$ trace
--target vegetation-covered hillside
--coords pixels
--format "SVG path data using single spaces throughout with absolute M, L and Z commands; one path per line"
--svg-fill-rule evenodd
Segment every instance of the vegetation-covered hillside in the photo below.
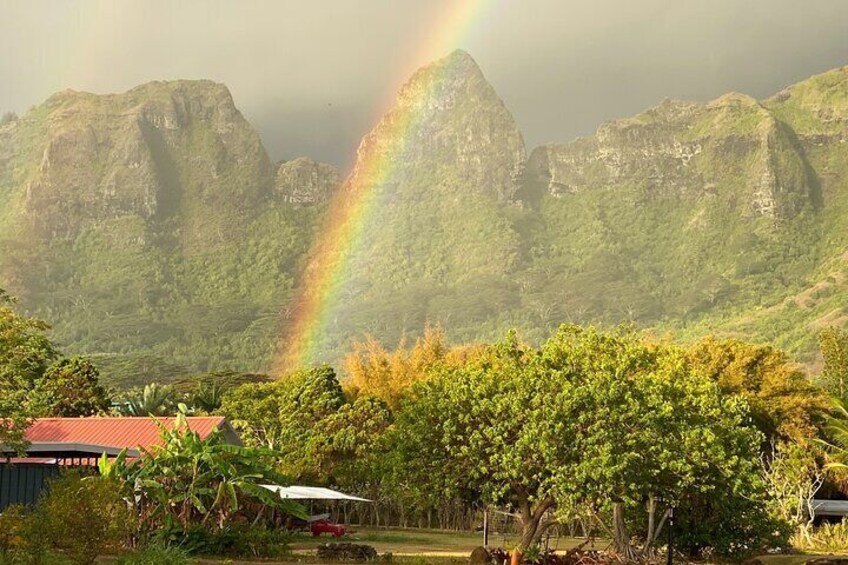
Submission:
M 374 154 L 374 148 L 400 146 L 388 182 L 373 188 L 380 198 L 353 253 L 334 322 L 321 345 L 325 360 L 334 361 L 366 332 L 387 343 L 421 332 L 427 323 L 441 324 L 454 342 L 490 339 L 515 325 L 532 341 L 564 321 L 605 324 L 628 321 L 689 337 L 722 331 L 772 342 L 812 362 L 817 329 L 846 322 L 848 224 L 848 68 L 810 78 L 763 101 L 732 93 L 708 103 L 667 101 L 636 116 L 602 125 L 593 137 L 536 148 L 526 155 L 521 134 L 507 109 L 470 56 L 459 51 L 417 72 L 400 92 L 397 104 L 364 140 L 360 155 Z M 55 322 L 55 338 L 68 351 L 97 357 L 107 378 L 168 381 L 177 374 L 210 369 L 266 370 L 327 201 L 340 180 L 334 168 L 304 158 L 274 167 L 254 130 L 239 113 L 225 87 L 206 81 L 153 82 L 116 96 L 63 91 L 0 129 L 0 280 L 31 312 Z M 396 128 L 397 120 L 411 115 L 410 127 Z M 358 162 L 348 182 L 363 168 Z
M 286 203 L 285 186 L 275 190 L 275 173 L 257 134 L 236 109 L 226 88 L 211 81 L 150 83 L 123 94 L 103 96 L 63 91 L 0 130 L 0 198 L 2 215 L 2 253 L 0 257 L 4 284 L 30 308 L 56 322 L 56 339 L 72 350 L 97 356 L 108 374 L 167 380 L 173 374 L 219 366 L 262 366 L 272 351 L 280 307 L 287 301 L 300 260 L 309 245 L 319 206 L 294 207 Z

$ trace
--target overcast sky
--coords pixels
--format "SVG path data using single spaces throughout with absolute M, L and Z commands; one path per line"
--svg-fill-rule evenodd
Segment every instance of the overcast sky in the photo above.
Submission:
M 603 120 L 631 115 L 668 97 L 707 100 L 735 89 L 761 98 L 809 75 L 848 64 L 848 0 L 475 0 L 475 16 L 443 45 L 428 45 L 455 10 L 457 0 L 234 0 L 229 2 L 186 0 L 91 1 L 0 0 L 0 112 L 11 110 L 21 113 L 59 89 L 70 88 L 101 93 L 121 91 L 151 79 L 208 78 L 228 84 L 240 109 L 258 129 L 273 159 L 307 155 L 343 166 L 348 165 L 360 140 L 409 72 L 439 51 L 462 48 L 472 54 L 515 116 L 530 147 L 592 133 Z

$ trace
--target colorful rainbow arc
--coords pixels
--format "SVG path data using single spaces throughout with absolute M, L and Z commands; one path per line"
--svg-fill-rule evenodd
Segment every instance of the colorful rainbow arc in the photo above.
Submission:
M 327 331 L 333 310 L 338 302 L 347 267 L 379 198 L 381 190 L 394 176 L 405 142 L 420 125 L 422 117 L 409 110 L 398 112 L 381 132 L 381 138 L 388 140 L 388 145 L 365 143 L 360 149 L 356 168 L 332 200 L 317 241 L 310 252 L 310 261 L 302 276 L 293 309 L 284 323 L 285 329 L 275 366 L 276 375 L 314 364 L 320 337 Z M 420 61 L 436 59 L 435 54 L 445 54 L 453 48 L 472 23 L 478 19 L 490 0 L 452 1 L 450 13 L 440 19 L 436 34 L 428 42 Z M 423 100 L 432 94 L 431 89 L 423 88 L 418 95 Z M 431 85 L 438 84 L 438 77 L 432 77 Z M 410 104 L 411 109 L 420 105 Z

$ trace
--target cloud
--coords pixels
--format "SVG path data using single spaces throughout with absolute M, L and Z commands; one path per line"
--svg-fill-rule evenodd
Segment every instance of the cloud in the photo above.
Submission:
M 36 0 L 6 4 L 0 22 L 0 112 L 10 109 L 20 113 L 63 87 L 98 92 L 122 91 L 147 80 L 178 78 L 208 78 L 226 83 L 243 112 L 259 130 L 273 159 L 306 154 L 344 166 L 350 163 L 360 139 L 387 104 L 417 56 L 450 7 L 451 0 L 264 1 L 137 0 L 123 2 Z M 822 0 L 800 3 L 795 0 L 679 0 L 600 1 L 526 0 L 519 2 L 493 2 L 454 44 L 471 52 L 516 117 L 530 146 L 589 134 L 604 120 L 630 115 L 669 97 L 705 100 L 736 89 L 762 98 L 806 76 L 848 63 L 848 1 Z

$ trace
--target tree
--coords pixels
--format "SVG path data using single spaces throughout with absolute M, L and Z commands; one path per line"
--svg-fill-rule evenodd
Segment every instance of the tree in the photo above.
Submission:
M 825 478 L 823 469 L 817 460 L 817 453 L 796 443 L 786 442 L 775 447 L 774 452 L 768 461 L 764 461 L 764 473 L 776 512 L 785 522 L 794 528 L 803 541 L 809 542 L 815 514 L 813 503 L 816 494 L 823 484 Z
M 822 424 L 821 415 L 829 408 L 826 394 L 812 383 L 796 364 L 792 363 L 786 354 L 770 346 L 752 344 L 733 339 L 719 340 L 713 337 L 706 337 L 690 348 L 687 356 L 695 371 L 700 371 L 717 383 L 723 393 L 741 395 L 749 404 L 755 425 L 764 434 L 767 444 L 789 440 L 806 443 L 816 435 Z
M 514 551 L 514 560 L 519 560 L 528 547 L 537 542 L 553 518 L 549 513 L 556 505 L 553 476 L 558 472 L 566 472 L 573 464 L 571 453 L 544 443 L 551 440 L 569 442 L 568 437 L 543 434 L 548 414 L 542 400 L 558 383 L 548 379 L 540 371 L 537 352 L 520 344 L 514 334 L 509 334 L 506 340 L 491 347 L 475 362 L 455 367 L 443 365 L 436 368 L 432 377 L 414 384 L 411 398 L 403 403 L 389 440 L 393 453 L 392 459 L 398 467 L 393 473 L 399 489 L 406 489 L 423 505 L 438 503 L 440 498 L 461 499 L 469 503 L 481 501 L 491 504 L 508 505 L 517 511 L 521 525 L 520 539 Z
M 437 327 L 427 327 L 411 348 L 406 348 L 403 342 L 392 352 L 386 350 L 381 343 L 372 337 L 368 337 L 365 341 L 354 344 L 353 351 L 344 358 L 343 366 L 349 380 L 348 385 L 351 391 L 373 395 L 384 400 L 392 410 L 397 409 L 402 397 L 414 383 L 427 378 L 430 370 L 437 364 L 460 365 L 478 354 L 481 350 L 480 346 L 453 347 L 448 344 L 444 331 Z
M 58 356 L 57 350 L 46 334 L 49 327 L 45 322 L 20 315 L 12 308 L 13 302 L 7 293 L 0 288 L 0 444 L 20 449 L 25 446 L 24 433 L 34 412 L 30 393 L 43 376 L 48 367 Z
M 89 361 L 80 357 L 72 357 L 59 359 L 49 367 L 37 386 L 37 393 L 40 397 L 39 401 L 44 407 L 43 415 L 53 417 L 74 417 L 91 416 L 103 413 L 109 409 L 111 402 L 105 390 L 99 383 L 99 370 Z
M 382 453 L 377 453 L 382 438 L 392 422 L 392 414 L 383 400 L 372 396 L 362 395 L 351 402 L 347 402 L 321 420 L 316 427 L 312 440 L 307 448 L 311 452 L 313 461 L 321 467 L 329 483 L 355 489 L 380 479 L 373 472 L 375 462 L 374 458 L 382 457 Z
M 244 384 L 253 383 L 266 383 L 272 380 L 266 375 L 250 373 L 241 373 L 230 371 L 216 371 L 197 375 L 174 382 L 174 389 L 185 397 L 186 401 L 191 408 L 198 412 L 210 414 L 217 412 L 220 408 L 226 392 Z
M 749 415 L 744 398 L 722 394 L 716 383 L 690 367 L 682 349 L 648 343 L 627 329 L 606 332 L 565 325 L 538 350 L 519 343 L 514 333 L 485 351 L 476 361 L 460 367 L 437 366 L 430 378 L 413 385 L 411 398 L 403 403 L 389 437 L 397 470 L 392 474 L 423 499 L 439 495 L 508 506 L 516 509 L 522 532 L 513 553 L 513 563 L 520 563 L 523 554 L 557 518 L 586 507 L 594 510 L 599 522 L 609 531 L 617 551 L 628 559 L 652 554 L 671 507 L 680 506 L 699 496 L 709 496 L 718 501 L 756 499 L 742 523 L 765 512 L 759 469 L 760 432 L 747 424 Z M 754 539 L 739 529 L 737 541 L 747 543 Z
M 823 368 L 821 376 L 821 384 L 830 394 L 844 399 L 848 390 L 848 332 L 842 329 L 834 327 L 829 327 L 822 330 L 819 336 L 819 345 L 823 360 Z
M 541 348 L 545 365 L 567 383 L 557 397 L 549 397 L 551 439 L 542 443 L 571 451 L 570 459 L 576 463 L 556 477 L 558 495 L 576 505 L 594 508 L 610 522 L 600 521 L 610 533 L 617 551 L 630 559 L 652 554 L 671 508 L 705 496 L 730 501 L 755 497 L 762 493 L 759 469 L 760 432 L 746 425 L 750 414 L 743 398 L 723 394 L 716 383 L 688 365 L 685 353 L 675 346 L 654 344 L 623 328 L 608 333 L 565 325 Z M 568 430 L 567 448 L 555 442 L 560 430 Z M 764 498 L 751 512 L 765 513 Z M 641 542 L 633 544 L 632 532 Z
M 333 368 L 325 366 L 317 368 L 295 372 L 273 383 L 244 385 L 225 393 L 220 412 L 229 417 L 248 445 L 263 446 L 279 451 L 284 454 L 282 465 L 285 473 L 299 479 L 319 480 L 326 477 L 326 469 L 320 460 L 314 460 L 312 447 L 316 437 L 322 431 L 324 419 L 333 414 L 347 402 Z

